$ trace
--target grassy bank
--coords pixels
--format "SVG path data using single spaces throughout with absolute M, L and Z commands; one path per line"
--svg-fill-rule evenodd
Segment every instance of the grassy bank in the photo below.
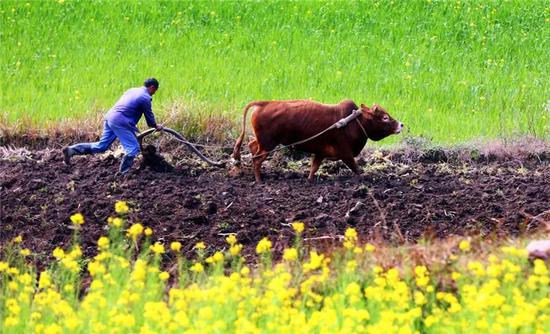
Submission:
M 309 98 L 334 104 L 347 97 L 367 104 L 379 103 L 407 125 L 411 135 L 428 137 L 439 143 L 456 143 L 474 138 L 507 137 L 524 134 L 549 139 L 550 55 L 546 47 L 550 41 L 550 8 L 545 1 L 461 1 L 241 2 L 55 1 L 0 1 L 0 72 L 4 83 L 0 93 L 1 124 L 8 131 L 26 131 L 33 128 L 55 128 L 61 123 L 81 124 L 99 119 L 126 88 L 138 85 L 149 75 L 160 79 L 161 88 L 155 97 L 154 106 L 160 120 L 187 133 L 216 130 L 209 122 L 221 117 L 236 125 L 243 106 L 250 100 Z
M 106 234 L 97 240 L 97 254 L 92 258 L 83 257 L 79 241 L 80 226 L 87 223 L 81 214 L 71 215 L 74 231 L 74 243 L 64 248 L 57 247 L 43 270 L 27 263 L 43 255 L 34 254 L 22 238 L 16 237 L 0 256 L 0 330 L 4 333 L 191 333 L 381 333 L 544 333 L 550 331 L 550 297 L 548 268 L 542 260 L 528 261 L 526 251 L 509 244 L 498 248 L 486 242 L 452 241 L 426 246 L 385 248 L 362 242 L 353 227 L 347 229 L 340 248 L 327 255 L 311 250 L 307 253 L 300 235 L 306 226 L 297 221 L 291 225 L 296 236 L 293 247 L 284 249 L 281 262 L 272 263 L 272 243 L 266 237 L 257 244 L 258 264 L 248 263 L 241 254 L 242 246 L 234 235 L 228 235 L 226 249 L 213 250 L 202 242 L 195 244 L 196 258 L 183 260 L 180 252 L 182 245 L 178 240 L 154 241 L 154 231 L 139 224 L 131 224 L 124 219 L 129 208 L 125 202 L 116 202 L 117 216 L 109 219 Z M 170 267 L 162 262 L 171 258 Z

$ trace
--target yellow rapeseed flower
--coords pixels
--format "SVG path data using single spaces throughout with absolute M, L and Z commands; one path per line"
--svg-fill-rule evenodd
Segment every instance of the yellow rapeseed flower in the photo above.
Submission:
M 20 288 L 19 287 L 18 283 L 14 281 L 10 281 L 7 286 L 8 286 L 8 289 L 12 291 L 16 291 Z
M 510 255 L 524 258 L 528 256 L 528 251 L 525 249 L 515 248 L 517 247 L 511 246 L 503 246 L 501 249 L 504 253 Z
M 172 250 L 176 252 L 179 252 L 181 250 L 182 244 L 180 242 L 176 241 L 175 241 L 170 244 L 171 251 Z
M 19 324 L 19 320 L 17 317 L 9 316 L 7 317 L 6 317 L 4 321 L 4 325 L 6 328 L 13 327 Z
M 243 247 L 243 245 L 239 243 L 240 244 L 236 244 L 230 247 L 230 253 L 232 256 L 236 256 L 239 255 Z
M 152 250 L 155 254 L 159 255 L 164 253 L 165 251 L 164 245 L 163 244 L 159 242 L 154 242 L 156 243 L 150 246 L 150 250 Z
M 271 241 L 268 238 L 264 237 L 265 238 L 261 239 L 259 243 L 257 244 L 256 251 L 257 254 L 261 254 L 270 252 L 272 245 Z
M 429 315 L 425 318 L 424 323 L 428 329 L 430 327 L 439 320 L 433 315 Z
M 65 257 L 60 261 L 63 266 L 71 271 L 75 273 L 79 271 L 80 269 L 78 264 L 79 263 L 74 260 L 68 257 Z
M 7 270 L 9 268 L 9 264 L 5 262 L 0 261 L 0 273 Z
M 355 271 L 358 265 L 357 261 L 355 260 L 351 260 L 346 263 L 346 271 L 347 273 L 351 273 Z
M 467 268 L 473 273 L 477 276 L 480 277 L 485 275 L 485 272 L 483 264 L 482 264 L 478 261 L 472 261 L 467 263 Z
M 68 257 L 72 259 L 79 259 L 82 255 L 82 251 L 79 245 L 75 245 L 73 249 L 67 254 Z
M 299 221 L 295 221 L 297 222 L 293 222 L 291 225 L 293 229 L 297 234 L 301 234 L 303 232 L 304 228 L 304 223 Z
M 223 253 L 218 251 L 219 252 L 213 253 L 215 254 L 209 257 L 205 260 L 208 263 L 215 263 L 222 262 L 224 261 L 224 257 Z
M 13 275 L 19 275 L 20 272 L 18 268 L 14 267 L 10 267 L 7 269 L 7 273 Z
M 31 255 L 31 251 L 27 248 L 23 248 L 25 249 L 21 249 L 20 252 L 21 255 L 26 257 L 27 256 Z
M 322 266 L 324 258 L 324 254 L 319 254 L 315 251 L 310 251 L 310 258 L 309 262 L 305 263 L 303 266 L 305 272 L 316 270 Z
M 101 236 L 98 240 L 97 242 L 98 246 L 99 249 L 104 250 L 108 249 L 110 244 L 110 240 L 107 238 L 109 237 Z
M 227 243 L 231 246 L 235 245 L 237 241 L 237 239 L 235 235 L 236 234 L 231 234 L 225 239 Z
M 423 293 L 420 291 L 415 291 L 414 294 L 414 298 L 415 304 L 420 306 L 426 304 L 427 302 L 427 300 Z
M 219 251 L 214 253 L 213 257 L 216 262 L 223 262 L 224 260 L 224 256 L 222 252 Z
M 243 276 L 247 276 L 250 274 L 250 270 L 249 267 L 245 266 L 240 270 L 240 274 Z
M 30 317 L 31 321 L 37 322 L 36 321 L 42 318 L 42 314 L 38 312 L 32 312 Z
M 137 259 L 134 264 L 134 268 L 132 272 L 131 277 L 134 281 L 139 282 L 143 282 L 145 279 L 147 275 L 147 262 L 142 259 Z
M 128 229 L 127 235 L 131 237 L 134 241 L 135 240 L 142 234 L 144 229 L 142 225 L 138 223 L 134 224 Z
M 343 245 L 346 249 L 351 250 L 355 248 L 355 246 L 357 239 L 357 233 L 355 229 L 353 228 L 347 228 L 345 232 L 345 239 Z
M 41 272 L 38 284 L 38 286 L 41 290 L 42 289 L 49 287 L 52 283 L 51 277 L 49 273 L 50 272 L 44 271 L 42 272 Z
M 419 265 L 421 266 L 416 266 L 414 270 L 415 272 L 415 280 L 418 287 L 423 288 L 427 286 L 429 284 L 430 280 L 429 273 L 426 267 L 427 266 Z
M 347 228 L 345 232 L 345 238 L 350 241 L 354 241 L 357 240 L 357 231 L 353 228 Z
M 116 217 L 111 219 L 111 224 L 116 227 L 121 227 L 123 225 L 123 221 L 120 217 Z
M 60 334 L 63 332 L 63 328 L 59 325 L 55 323 L 51 323 L 53 324 L 47 325 L 44 329 L 44 334 Z
M 204 250 L 206 247 L 205 243 L 201 241 L 201 242 L 196 243 L 195 247 L 194 247 L 195 249 Z
M 23 241 L 23 237 L 20 235 L 19 235 L 13 239 L 13 242 L 19 244 L 17 243 L 21 243 Z
M 118 214 L 124 214 L 128 213 L 129 209 L 129 208 L 126 202 L 124 201 L 117 201 L 115 204 L 115 212 Z
M 460 249 L 465 252 L 469 251 L 471 248 L 470 242 L 467 240 L 462 240 L 459 244 L 459 249 Z
M 287 248 L 289 249 L 285 249 L 283 255 L 283 259 L 287 261 L 293 261 L 297 260 L 298 256 L 298 253 L 296 249 L 294 248 Z
M 80 325 L 80 321 L 77 317 L 73 316 L 69 316 L 71 317 L 67 317 L 64 322 L 66 328 L 70 330 L 74 330 Z
M 548 275 L 548 269 L 546 266 L 544 261 L 540 259 L 535 259 L 534 262 L 534 272 L 535 274 L 540 276 L 544 276 Z
M 361 288 L 359 284 L 355 282 L 352 282 L 348 284 L 344 290 L 345 295 L 349 296 L 351 295 L 360 296 L 361 294 Z
M 394 267 L 389 269 L 388 269 L 386 273 L 386 278 L 388 282 L 390 285 L 394 283 L 399 282 L 400 278 L 400 274 L 398 269 Z
M 369 243 L 366 243 L 364 247 L 365 251 L 369 252 L 373 252 L 376 248 L 375 246 Z
M 419 265 L 414 268 L 415 274 L 417 277 L 421 277 L 425 276 L 428 272 L 427 267 L 423 265 Z
M 190 268 L 191 271 L 198 273 L 200 273 L 204 271 L 204 267 L 200 262 L 196 263 L 192 266 Z
M 30 285 L 33 281 L 33 276 L 27 273 L 21 274 L 18 278 L 21 283 L 25 285 Z
M 349 250 L 350 250 L 355 247 L 355 245 L 354 241 L 346 240 L 345 240 L 343 244 L 344 248 L 348 249 Z
M 165 281 L 169 279 L 170 275 L 168 272 L 164 271 L 160 273 L 159 274 L 159 278 L 161 281 Z
M 144 234 L 146 236 L 151 236 L 153 234 L 153 230 L 149 227 L 147 227 L 146 229 L 145 227 Z
M 516 276 L 512 273 L 506 273 L 504 276 L 504 282 L 514 282 L 516 280 Z
M 84 222 L 84 218 L 82 214 L 80 213 L 76 213 L 71 216 L 70 219 L 73 225 L 78 226 L 82 225 Z
M 60 260 L 64 258 L 65 257 L 65 253 L 64 250 L 58 247 L 57 247 L 53 250 L 52 255 L 58 260 Z

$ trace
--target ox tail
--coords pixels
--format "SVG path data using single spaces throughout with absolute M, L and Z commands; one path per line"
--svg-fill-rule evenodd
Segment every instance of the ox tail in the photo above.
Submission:
M 242 142 L 244 138 L 245 134 L 246 124 L 247 114 L 249 109 L 254 106 L 263 106 L 267 104 L 267 101 L 254 101 L 249 103 L 243 108 L 242 131 L 237 140 L 234 146 L 232 157 L 234 159 L 238 161 L 240 161 L 241 157 L 240 151 L 241 151 Z

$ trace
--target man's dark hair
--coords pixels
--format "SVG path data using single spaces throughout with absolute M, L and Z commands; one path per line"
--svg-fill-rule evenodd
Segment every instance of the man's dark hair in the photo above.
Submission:
M 154 86 L 157 90 L 159 86 L 159 83 L 157 79 L 153 78 L 149 78 L 145 80 L 144 85 L 146 87 Z

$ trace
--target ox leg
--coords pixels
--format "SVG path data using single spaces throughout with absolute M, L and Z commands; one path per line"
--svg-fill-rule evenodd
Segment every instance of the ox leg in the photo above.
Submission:
M 314 155 L 312 161 L 310 172 L 308 177 L 308 181 L 311 182 L 313 182 L 315 175 L 319 168 L 323 160 L 323 157 L 318 155 Z
M 251 141 L 250 141 L 248 145 L 251 152 L 254 157 L 253 158 L 253 162 L 254 174 L 256 182 L 259 183 L 261 182 L 261 173 L 260 175 L 261 164 L 266 160 L 268 155 L 268 151 L 264 150 L 255 139 Z
M 354 158 L 352 157 L 345 157 L 347 158 L 342 158 L 342 160 L 346 165 L 349 169 L 357 175 L 361 174 L 360 173 L 360 171 Z

